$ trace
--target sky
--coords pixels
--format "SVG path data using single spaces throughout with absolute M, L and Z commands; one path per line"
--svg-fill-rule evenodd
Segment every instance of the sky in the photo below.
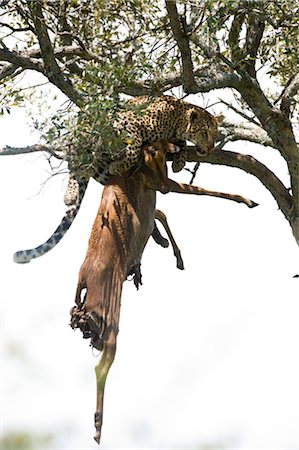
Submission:
M 142 263 L 143 284 L 137 293 L 132 282 L 124 282 L 117 353 L 106 386 L 101 449 L 197 449 L 208 445 L 213 449 L 299 449 L 299 326 L 299 279 L 293 277 L 298 271 L 298 249 L 288 224 L 271 196 L 257 179 L 239 170 L 202 164 L 194 183 L 202 187 L 243 195 L 259 203 L 257 208 L 249 209 L 244 205 L 221 199 L 173 194 L 158 194 L 157 207 L 165 212 L 185 262 L 185 271 L 177 270 L 171 248 L 163 249 L 150 239 L 144 253 Z M 94 368 L 99 355 L 90 348 L 79 332 L 69 328 L 69 311 L 73 305 L 78 273 L 86 253 L 89 235 L 100 202 L 102 187 L 91 181 L 78 216 L 65 237 L 52 251 L 26 265 L 16 265 L 11 258 L 15 251 L 39 245 L 47 239 L 59 223 L 65 210 L 63 195 L 67 179 L 65 175 L 56 176 L 44 183 L 50 177 L 49 164 L 44 154 L 0 158 L 0 195 L 2 214 L 0 239 L 2 358 L 2 432 L 21 430 L 54 434 L 53 449 L 98 449 L 93 442 L 93 417 L 95 405 L 95 383 Z M 24 146 L 37 142 L 38 136 L 31 132 L 23 109 L 13 108 L 11 115 L 0 119 L 0 145 Z M 251 154 L 265 163 L 287 184 L 287 168 L 276 151 L 239 141 L 227 147 L 233 150 Z M 190 175 L 186 171 L 172 177 L 188 183 Z

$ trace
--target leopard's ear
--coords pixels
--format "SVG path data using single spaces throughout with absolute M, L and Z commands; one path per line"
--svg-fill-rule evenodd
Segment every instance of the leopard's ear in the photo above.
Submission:
M 222 123 L 225 118 L 225 116 L 221 114 L 222 115 L 214 116 L 218 124 Z

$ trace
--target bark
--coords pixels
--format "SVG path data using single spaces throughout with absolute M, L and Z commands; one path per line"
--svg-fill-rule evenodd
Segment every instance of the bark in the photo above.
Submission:
M 196 83 L 194 76 L 193 69 L 192 55 L 186 30 L 186 24 L 185 20 L 183 16 L 179 16 L 175 0 L 166 0 L 166 7 L 168 14 L 171 26 L 172 31 L 175 39 L 180 50 L 181 57 L 182 63 L 182 69 L 183 87 L 185 92 L 188 93 L 192 92 Z
M 219 129 L 219 134 L 217 140 L 224 144 L 231 141 L 236 141 L 241 140 L 259 144 L 265 146 L 275 147 L 272 141 L 269 137 L 267 133 L 261 127 L 251 123 L 247 122 L 235 122 L 224 120 Z
M 51 41 L 49 36 L 45 18 L 43 14 L 42 5 L 40 1 L 29 1 L 28 6 L 31 12 L 36 34 L 39 42 L 41 54 L 43 59 L 45 71 L 44 72 L 48 79 L 56 86 L 72 101 L 79 106 L 82 102 L 81 95 L 75 90 L 71 81 L 61 70 L 56 60 Z
M 291 103 L 293 99 L 294 96 L 298 93 L 299 87 L 299 74 L 298 72 L 289 82 L 284 90 L 282 95 L 280 108 L 283 113 L 288 117 L 290 116 Z

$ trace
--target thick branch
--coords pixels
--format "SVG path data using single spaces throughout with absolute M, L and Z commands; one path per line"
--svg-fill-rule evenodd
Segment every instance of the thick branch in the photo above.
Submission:
M 195 71 L 195 77 L 197 84 L 197 90 L 193 93 L 202 92 L 208 92 L 215 89 L 228 88 L 236 88 L 240 81 L 239 75 L 227 70 L 228 69 L 221 64 L 214 63 L 216 64 L 211 64 L 207 67 L 203 69 L 202 68 Z
M 6 48 L 2 50 L 0 47 L 0 60 L 10 62 L 10 64 L 3 65 L 0 71 L 0 80 L 10 77 L 14 78 L 21 72 L 17 69 L 25 70 L 28 69 L 35 70 L 47 76 L 43 64 L 36 60 L 43 57 L 42 56 L 40 49 L 32 49 L 19 53 L 10 50 Z M 99 57 L 85 50 L 78 46 L 66 46 L 64 47 L 58 47 L 54 52 L 54 57 L 60 59 L 77 57 L 81 59 L 99 61 Z
M 241 1 L 237 7 L 236 10 L 229 33 L 228 42 L 230 49 L 232 61 L 236 64 L 236 71 L 240 68 L 248 73 L 251 77 L 255 78 L 256 74 L 255 67 L 257 55 L 265 27 L 265 23 L 261 16 L 259 3 L 255 2 L 245 2 Z M 240 48 L 240 37 L 244 23 L 246 23 L 246 32 L 245 45 Z
M 55 57 L 43 14 L 41 1 L 29 1 L 28 6 L 31 11 L 36 33 L 38 39 L 43 60 L 45 69 L 45 74 L 50 81 L 54 84 L 72 101 L 79 106 L 82 102 L 81 96 L 74 88 L 71 81 L 63 74 L 58 65 Z
M 244 99 L 258 118 L 272 140 L 274 145 L 280 152 L 287 163 L 291 180 L 291 186 L 293 197 L 293 213 L 294 217 L 299 217 L 299 172 L 298 149 L 291 123 L 287 116 L 279 110 L 272 106 L 266 97 L 257 81 L 249 76 L 244 77 L 237 87 L 238 90 Z
M 44 68 L 42 64 L 40 62 L 32 60 L 29 58 L 22 56 L 16 52 L 14 51 L 10 51 L 9 49 L 5 48 L 0 48 L 0 60 L 9 62 L 10 63 L 14 66 L 18 67 L 22 67 L 24 69 L 29 69 L 37 71 L 44 74 Z
M 232 72 L 227 72 L 225 68 L 215 64 L 214 65 L 208 64 L 205 66 L 195 71 L 194 74 L 196 83 L 193 87 L 192 93 L 195 94 L 201 92 L 208 92 L 215 89 L 228 88 L 226 87 L 235 88 L 240 81 L 240 77 Z M 181 86 L 183 82 L 182 76 L 177 75 L 176 75 L 162 79 L 151 79 L 143 81 L 139 81 L 133 82 L 119 89 L 121 93 L 134 96 L 147 95 L 159 95 L 175 87 Z
M 268 100 L 256 79 L 251 77 L 247 72 L 243 70 L 239 72 L 241 78 L 235 87 L 260 121 L 264 129 L 272 140 L 274 147 L 278 149 L 287 163 L 291 180 L 291 186 L 293 197 L 293 213 L 294 217 L 299 217 L 299 172 L 298 149 L 291 123 L 287 116 L 273 106 Z
M 195 162 L 204 162 L 214 164 L 225 165 L 231 167 L 235 167 L 243 170 L 258 178 L 261 182 L 272 195 L 288 221 L 290 221 L 290 217 L 292 205 L 292 197 L 285 186 L 276 176 L 273 172 L 269 170 L 266 166 L 252 156 L 228 151 L 216 151 L 204 156 L 199 156 L 194 148 L 190 146 L 188 149 L 188 161 Z
M 186 30 L 186 25 L 183 21 L 184 19 L 179 16 L 177 9 L 176 2 L 172 0 L 166 0 L 165 2 L 173 34 L 179 48 L 181 54 L 182 62 L 182 68 L 183 88 L 186 93 L 192 93 L 196 84 L 193 72 L 193 68 L 192 57 Z
M 216 140 L 221 142 L 221 146 L 230 141 L 235 141 L 242 140 L 251 142 L 259 144 L 265 146 L 269 146 L 275 148 L 274 144 L 265 131 L 260 127 L 248 122 L 234 122 L 225 120 L 219 128 L 219 134 Z

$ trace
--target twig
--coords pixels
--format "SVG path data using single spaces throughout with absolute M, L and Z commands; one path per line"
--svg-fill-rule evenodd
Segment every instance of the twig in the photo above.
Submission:
M 200 164 L 201 163 L 197 162 L 194 167 L 193 170 L 189 169 L 190 168 L 186 168 L 184 169 L 192 174 L 189 184 L 192 185 L 195 178 L 200 165 Z
M 225 105 L 230 109 L 250 122 L 255 124 L 256 125 L 260 127 L 260 125 L 254 118 L 249 116 L 243 112 L 241 111 L 237 108 L 224 100 L 220 98 L 219 97 L 219 101 Z

